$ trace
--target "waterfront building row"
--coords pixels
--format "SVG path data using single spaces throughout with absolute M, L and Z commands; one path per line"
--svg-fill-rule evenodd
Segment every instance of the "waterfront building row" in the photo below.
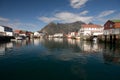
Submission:
M 97 37 L 101 38 L 105 40 L 108 40 L 109 38 L 109 41 L 113 40 L 120 39 L 120 20 L 109 20 L 103 25 L 105 26 L 102 26 L 94 24 L 86 24 L 80 25 L 80 29 L 78 31 L 70 32 L 66 34 L 62 33 L 56 33 L 52 35 L 40 32 L 37 32 L 39 31 L 33 33 L 29 31 L 19 30 L 14 30 L 13 32 L 13 29 L 9 27 L 5 26 L 0 26 L 0 36 L 16 36 L 14 37 L 18 36 L 31 37 L 29 38 L 38 37 L 43 37 L 56 38 L 60 38 L 64 37 L 71 38 L 80 39 L 91 38 L 91 36 L 93 37 Z M 104 37 L 99 37 L 99 36 L 103 36 Z
M 67 34 L 60 33 L 56 33 L 53 35 L 48 35 L 48 37 L 65 37 L 69 38 L 78 39 L 82 38 L 86 36 L 89 37 L 94 36 L 103 35 L 103 27 L 99 25 L 93 24 L 83 24 L 85 25 L 81 25 L 80 29 L 78 31 L 70 32 Z

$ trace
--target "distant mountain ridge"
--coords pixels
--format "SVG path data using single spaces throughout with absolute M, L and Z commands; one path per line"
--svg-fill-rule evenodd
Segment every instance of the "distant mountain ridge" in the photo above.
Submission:
M 66 34 L 70 32 L 77 31 L 80 29 L 82 24 L 86 24 L 85 23 L 81 21 L 76 21 L 78 22 L 68 23 L 57 23 L 57 24 L 53 22 L 50 23 L 40 30 L 39 32 L 48 33 L 46 34 L 52 35 L 56 33 L 66 33 Z

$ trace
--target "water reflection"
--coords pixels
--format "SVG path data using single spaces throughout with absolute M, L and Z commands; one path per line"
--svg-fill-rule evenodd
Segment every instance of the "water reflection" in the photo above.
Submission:
M 6 43 L 1 43 L 0 46 L 0 69 L 1 73 L 0 74 L 3 78 L 8 78 L 4 80 L 6 80 L 10 79 L 14 78 L 16 80 L 22 80 L 23 78 L 26 80 L 28 79 L 31 80 L 37 79 L 42 80 L 120 80 L 119 73 L 120 75 L 120 65 L 116 65 L 116 64 L 120 64 L 120 47 L 116 45 L 112 44 L 97 43 L 84 41 L 77 40 L 73 39 L 52 38 L 50 39 L 40 39 L 28 40 L 18 41 Z M 31 77 L 32 75 L 32 79 Z
M 16 50 L 14 49 L 20 48 L 26 46 L 27 46 L 33 43 L 33 41 L 31 40 L 16 40 L 18 41 L 4 43 L 0 43 L 0 55 L 2 56 L 3 55 L 10 54 L 10 52 Z
M 103 62 L 106 62 L 111 61 L 111 58 L 114 60 L 111 62 L 115 62 L 114 61 L 118 63 L 120 62 L 120 48 L 117 46 L 110 44 L 112 45 L 106 44 L 106 45 L 103 43 L 98 43 L 83 41 L 72 39 L 61 40 L 61 37 L 59 41 L 59 38 L 58 38 L 54 40 L 46 40 L 42 45 L 49 49 L 49 53 L 50 51 L 52 52 L 48 55 L 50 55 L 54 56 L 55 59 L 66 61 L 75 61 L 73 60 L 80 62 L 78 63 L 86 64 L 87 62 L 88 57 L 92 57 L 96 60 Z
M 42 38 L 38 39 L 34 39 L 33 41 L 35 46 L 37 46 L 43 43 L 44 41 L 44 39 Z
M 3 47 L 0 46 L 0 55 L 5 55 L 5 47 L 1 46 Z
M 7 43 L 1 43 L 0 46 L 0 56 L 3 55 L 5 55 L 5 51 L 9 50 L 13 48 L 13 43 L 11 42 Z
M 52 57 L 59 60 L 68 61 L 74 61 L 74 60 L 79 62 L 80 63 L 85 63 L 83 64 L 87 63 L 87 57 L 85 56 L 96 56 L 97 58 L 100 57 L 101 59 L 102 55 L 101 53 L 100 53 L 102 49 L 101 48 L 102 46 L 100 44 L 87 42 L 82 41 L 73 39 L 69 39 L 59 40 L 59 39 L 58 37 L 56 41 L 56 38 L 54 42 L 54 40 L 46 40 L 45 43 L 41 44 L 44 46 L 50 51 L 47 53 L 42 54 L 45 56 L 49 56 L 48 55 L 48 53 L 50 53 L 49 55 L 50 55 L 54 56 Z M 94 54 L 97 53 L 99 54 Z
M 63 43 L 63 38 L 54 38 L 54 41 L 59 43 Z
M 106 64 L 114 63 L 119 64 L 120 64 L 120 49 L 119 45 L 115 44 L 105 44 L 105 46 L 103 52 L 104 59 Z
M 27 40 L 20 40 L 13 42 L 5 43 L 1 43 L 0 46 L 0 56 L 7 54 L 11 50 L 16 50 L 14 49 L 19 48 L 27 46 L 32 46 L 31 50 L 32 52 L 32 48 L 34 53 L 43 52 L 39 54 L 40 57 L 44 57 L 49 56 L 53 59 L 55 60 L 68 61 L 73 61 L 83 64 L 87 64 L 88 62 L 88 58 L 92 58 L 98 61 L 106 63 L 118 63 L 119 65 L 120 61 L 120 50 L 119 46 L 117 46 L 113 44 L 108 44 L 98 43 L 83 41 L 72 39 L 55 38 L 43 39 L 42 37 L 41 39 Z M 42 46 L 39 46 L 40 45 Z M 37 47 L 38 46 L 40 47 Z
M 30 46 L 28 45 L 33 44 L 33 40 L 32 39 L 30 40 L 19 40 L 12 42 L 14 45 L 14 47 L 19 48 L 23 46 Z

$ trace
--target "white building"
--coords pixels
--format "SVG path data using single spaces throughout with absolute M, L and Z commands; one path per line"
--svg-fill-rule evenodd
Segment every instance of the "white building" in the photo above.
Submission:
M 86 25 L 82 25 L 80 31 L 79 29 L 78 35 L 89 36 L 93 36 L 91 35 L 96 36 L 104 34 L 103 33 L 103 27 L 99 25 L 91 24 L 84 24 Z
M 64 37 L 64 34 L 62 33 L 58 33 L 54 34 L 54 37 Z
M 13 29 L 9 27 L 5 26 L 0 26 L 0 35 L 5 36 L 13 36 Z
M 43 37 L 45 34 L 44 33 L 34 32 L 34 37 Z
M 79 34 L 76 32 L 69 32 L 67 36 L 69 38 L 74 38 Z

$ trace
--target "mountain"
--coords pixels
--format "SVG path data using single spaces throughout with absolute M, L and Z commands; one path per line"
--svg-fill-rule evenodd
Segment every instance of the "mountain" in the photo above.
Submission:
M 57 33 L 66 33 L 66 34 L 70 32 L 77 31 L 80 29 L 82 24 L 86 24 L 84 22 L 78 21 L 77 22 L 69 23 L 57 23 L 57 24 L 53 22 L 50 23 L 43 28 L 38 32 L 41 32 L 46 33 L 50 35 Z

